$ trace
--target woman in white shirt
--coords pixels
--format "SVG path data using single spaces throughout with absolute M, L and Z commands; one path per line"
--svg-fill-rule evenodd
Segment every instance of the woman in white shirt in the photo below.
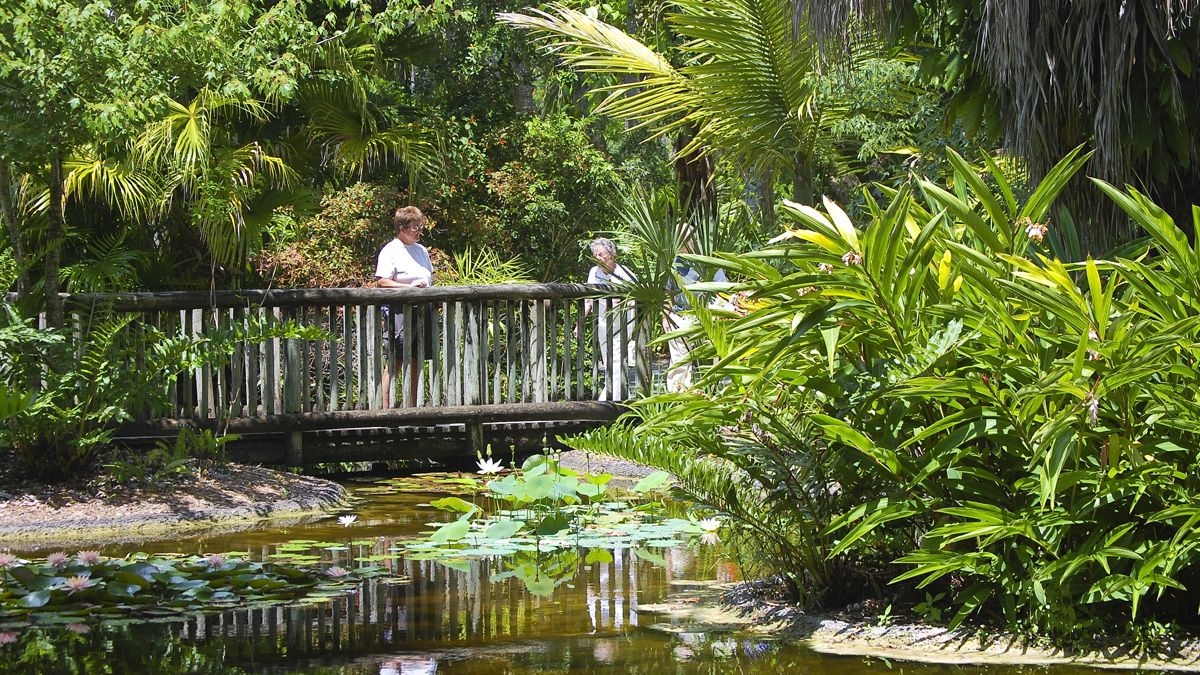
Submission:
M 626 361 L 632 365 L 634 352 L 633 332 L 634 316 L 632 309 L 621 312 L 620 307 L 623 303 L 614 299 L 602 299 L 597 301 L 601 305 L 597 314 L 597 334 L 600 346 L 600 354 L 606 378 L 605 388 L 599 396 L 599 400 L 608 400 L 610 391 L 613 399 L 620 399 L 623 393 Z M 591 256 L 598 262 L 589 272 L 587 284 L 609 284 L 618 286 L 636 281 L 636 276 L 626 268 L 615 261 L 616 251 L 615 243 L 606 238 L 600 238 L 590 243 Z M 592 300 L 585 302 L 585 314 L 591 310 Z M 622 331 L 624 331 L 625 353 L 621 355 Z M 615 322 L 610 336 L 609 320 L 610 316 Z
M 433 268 L 428 251 L 419 241 L 425 230 L 426 220 L 420 209 L 414 206 L 404 206 L 396 209 L 393 219 L 396 237 L 385 245 L 379 253 L 376 271 L 377 286 L 383 288 L 422 288 L 432 286 Z M 392 366 L 395 371 L 403 355 L 402 347 L 408 337 L 404 333 L 404 316 L 399 312 L 394 312 L 392 333 L 396 341 Z M 424 360 L 434 358 L 432 334 L 432 313 L 427 305 L 424 309 L 426 319 L 423 334 Z M 415 406 L 419 376 L 418 368 L 411 368 L 408 400 Z M 389 370 L 386 366 L 383 377 L 383 402 L 385 407 L 390 407 L 391 384 Z M 415 360 L 418 350 L 416 340 L 411 340 L 409 350 Z

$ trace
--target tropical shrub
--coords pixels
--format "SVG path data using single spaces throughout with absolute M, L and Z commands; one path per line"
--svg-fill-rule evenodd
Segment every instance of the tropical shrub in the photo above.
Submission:
M 881 584 L 912 580 L 934 597 L 944 592 L 951 625 L 972 617 L 1001 619 L 1010 627 L 1063 638 L 1155 614 L 1170 616 L 1196 604 L 1200 510 L 1197 440 L 1200 407 L 1197 326 L 1200 321 L 1200 256 L 1166 214 L 1138 193 L 1097 182 L 1150 236 L 1149 243 L 1114 252 L 1110 260 L 1062 261 L 1048 251 L 1048 213 L 1055 196 L 1089 157 L 1076 150 L 1024 199 L 1018 199 L 1005 172 L 985 157 L 986 180 L 956 153 L 948 153 L 956 176 L 950 190 L 921 180 L 891 192 L 885 205 L 867 199 L 869 217 L 857 227 L 839 206 L 826 200 L 823 211 L 786 201 L 780 212 L 792 223 L 768 248 L 739 256 L 721 254 L 694 259 L 722 266 L 739 281 L 697 288 L 734 294 L 733 311 L 700 310 L 691 333 L 698 363 L 716 361 L 693 392 L 648 398 L 635 406 L 644 420 L 569 441 L 577 447 L 618 454 L 676 471 L 687 494 L 724 512 L 753 537 L 768 567 L 785 573 L 814 600 L 831 602 L 863 590 L 862 575 Z
M 88 328 L 87 338 L 78 340 L 64 332 L 34 328 L 31 321 L 19 319 L 7 304 L 0 316 L 0 352 L 4 356 L 0 370 L 0 381 L 9 391 L 25 396 L 30 402 L 6 417 L 0 429 L 0 445 L 14 448 L 29 472 L 49 480 L 69 476 L 91 462 L 97 449 L 111 440 L 115 423 L 131 418 L 131 410 L 165 400 L 168 378 L 186 368 L 188 351 L 193 345 L 190 339 L 168 337 L 151 329 L 127 331 L 133 319 L 128 316 L 111 318 Z M 139 367 L 129 367 L 140 357 Z
M 611 229 L 613 216 L 607 199 L 618 188 L 620 175 L 606 153 L 596 148 L 587 130 L 588 122 L 556 114 L 545 118 L 529 117 L 516 124 L 480 132 L 473 120 L 453 121 L 447 131 L 446 162 L 439 185 L 432 189 L 430 214 L 440 224 L 434 240 L 448 250 L 495 247 L 503 258 L 516 257 L 542 281 L 566 279 L 580 267 L 580 243 L 592 232 Z
M 229 362 L 235 344 L 247 340 L 254 344 L 269 338 L 329 339 L 331 335 L 314 326 L 300 326 L 294 322 L 266 325 L 257 323 L 201 337 L 170 335 L 127 314 L 120 314 L 98 309 L 82 318 L 76 332 L 34 328 L 32 320 L 19 318 L 11 305 L 0 308 L 0 446 L 13 448 L 29 473 L 47 480 L 63 479 L 85 468 L 113 438 L 119 424 L 132 419 L 137 411 L 160 410 L 167 405 L 169 390 L 179 373 Z M 204 458 L 214 454 L 221 441 L 206 435 L 188 435 L 166 455 L 166 466 L 186 456 Z
M 322 199 L 320 212 L 313 217 L 299 220 L 280 219 L 270 233 L 272 241 L 256 261 L 259 274 L 270 285 L 288 288 L 319 288 L 361 286 L 373 280 L 379 250 L 395 236 L 391 218 L 397 203 L 396 189 L 379 184 L 361 182 L 327 195 Z

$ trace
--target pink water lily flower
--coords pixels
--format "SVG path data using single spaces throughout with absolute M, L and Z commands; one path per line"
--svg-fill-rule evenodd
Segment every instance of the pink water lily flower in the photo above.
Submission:
M 0 631 L 0 645 L 6 645 L 15 643 L 18 638 L 18 633 L 11 631 Z
M 348 576 L 350 573 L 349 571 L 339 566 L 334 566 L 329 568 L 326 572 L 328 576 L 336 578 L 340 578 Z
M 69 560 L 69 556 L 64 552 L 57 552 L 47 555 L 47 563 L 56 568 L 64 566 Z
M 15 555 L 7 552 L 2 552 L 0 555 L 0 569 L 10 569 L 17 565 L 17 559 Z
M 224 556 L 220 554 L 211 554 L 206 557 L 206 560 L 209 566 L 214 567 L 219 567 L 225 564 L 226 560 Z
M 84 590 L 93 586 L 98 583 L 90 579 L 88 575 L 77 575 L 66 579 L 63 583 L 65 588 L 69 589 L 69 595 L 77 591 Z
M 91 550 L 84 551 L 82 550 L 77 553 L 77 558 L 82 564 L 91 565 L 98 564 L 100 561 L 100 555 L 99 551 Z

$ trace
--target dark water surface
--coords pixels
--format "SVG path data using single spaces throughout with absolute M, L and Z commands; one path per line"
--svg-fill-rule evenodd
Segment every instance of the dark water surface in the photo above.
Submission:
M 628 549 L 614 551 L 613 562 L 584 564 L 581 552 L 563 551 L 524 558 L 559 582 L 550 595 L 536 595 L 517 577 L 490 582 L 491 575 L 511 569 L 505 561 L 472 561 L 453 568 L 437 562 L 389 557 L 393 542 L 411 538 L 449 515 L 422 505 L 438 495 L 393 493 L 370 495 L 352 510 L 359 520 L 347 529 L 331 518 L 309 524 L 104 549 L 104 555 L 117 556 L 133 551 L 203 553 L 242 551 L 259 560 L 278 553 L 278 546 L 294 540 L 313 540 L 322 561 L 347 567 L 363 564 L 353 558 L 372 556 L 411 581 L 400 585 L 385 579 L 368 580 L 354 594 L 319 600 L 303 606 L 244 608 L 190 617 L 113 624 L 21 630 L 17 643 L 0 646 L 0 673 L 113 673 L 182 674 L 286 673 L 360 675 L 579 673 L 648 675 L 730 673 L 753 675 L 775 673 L 850 675 L 939 675 L 946 673 L 1005 675 L 1054 671 L 1054 675 L 1085 671 L 1081 669 L 990 668 L 925 666 L 819 655 L 796 644 L 779 644 L 748 632 L 711 633 L 638 608 L 670 601 L 687 605 L 702 581 L 734 581 L 733 569 L 718 561 L 711 547 L 655 549 L 665 564 L 647 562 Z

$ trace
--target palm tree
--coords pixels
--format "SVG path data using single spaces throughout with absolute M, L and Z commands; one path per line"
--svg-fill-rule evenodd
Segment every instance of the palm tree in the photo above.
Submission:
M 818 148 L 831 141 L 830 126 L 845 110 L 819 97 L 819 57 L 804 21 L 794 21 L 799 0 L 684 0 L 673 4 L 680 11 L 667 17 L 671 27 L 687 41 L 680 48 L 687 64 L 677 68 L 663 55 L 615 27 L 560 4 L 551 4 L 549 11 L 499 14 L 499 19 L 534 32 L 550 48 L 581 70 L 626 76 L 601 90 L 609 94 L 597 110 L 656 129 L 655 136 L 680 133 L 685 140 L 676 148 L 678 157 L 723 151 L 749 175 L 763 177 L 762 185 L 770 186 L 776 173 L 791 178 L 793 199 L 810 203 L 814 196 L 813 158 Z
M 944 84 L 952 96 L 947 116 L 963 119 L 970 127 L 998 132 L 1009 151 L 1028 162 L 1034 184 L 1074 147 L 1086 143 L 1096 148 L 1086 172 L 1112 183 L 1139 185 L 1189 230 L 1192 220 L 1190 207 L 1200 189 L 1200 117 L 1200 83 L 1192 74 L 1200 54 L 1200 3 L 1195 0 L 1015 0 L 993 1 L 834 0 L 807 4 L 807 17 L 819 40 L 826 40 L 869 21 L 901 46 L 919 46 L 926 55 L 922 72 Z M 1081 177 L 1063 197 L 1078 221 L 1091 223 L 1081 229 L 1083 249 L 1099 255 L 1137 235 L 1127 216 L 1110 200 L 1098 198 Z

